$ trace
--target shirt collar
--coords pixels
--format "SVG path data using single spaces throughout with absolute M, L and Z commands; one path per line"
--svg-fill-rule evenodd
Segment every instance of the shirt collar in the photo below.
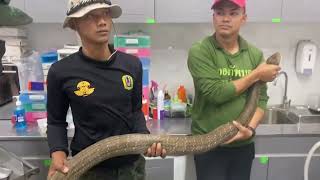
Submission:
M 81 58 L 87 62 L 99 65 L 108 65 L 114 61 L 116 56 L 117 50 L 115 50 L 113 45 L 108 44 L 109 49 L 111 53 L 110 57 L 104 61 L 93 59 L 87 56 L 83 53 L 82 47 L 80 47 L 79 52 L 78 50 L 80 56 L 83 57 Z
M 247 50 L 248 48 L 248 44 L 246 40 L 244 40 L 239 34 L 238 38 L 239 48 L 240 51 Z M 211 41 L 216 49 L 223 49 L 219 42 L 218 42 L 216 38 L 216 34 L 213 34 L 210 39 L 211 39 Z

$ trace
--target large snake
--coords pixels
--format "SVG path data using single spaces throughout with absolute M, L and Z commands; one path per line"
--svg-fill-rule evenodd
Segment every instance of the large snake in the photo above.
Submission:
M 238 130 L 233 123 L 230 122 L 220 126 L 207 134 L 190 136 L 184 135 L 163 135 L 141 134 L 129 134 L 110 137 L 100 141 L 88 147 L 79 153 L 67 162 L 69 170 L 67 174 L 57 172 L 52 176 L 50 180 L 77 180 L 86 172 L 91 168 L 101 162 L 110 158 L 120 156 L 132 154 L 143 154 L 155 142 L 161 143 L 162 147 L 166 150 L 168 156 L 177 156 L 191 154 L 196 154 L 208 151 L 213 149 L 225 142 L 237 134 Z M 262 81 L 258 81 L 249 88 L 250 93 L 244 109 L 240 116 L 235 120 L 245 126 L 246 126 L 253 116 L 256 110 L 258 101 L 260 94 L 260 88 L 266 83 Z M 267 59 L 266 63 L 269 64 L 279 65 L 281 57 L 279 53 L 275 53 Z

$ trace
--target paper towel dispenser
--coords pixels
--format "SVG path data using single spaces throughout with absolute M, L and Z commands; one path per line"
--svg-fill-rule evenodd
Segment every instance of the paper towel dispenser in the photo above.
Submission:
M 2 63 L 2 59 L 4 55 L 6 50 L 5 45 L 5 41 L 4 41 L 0 39 L 0 77 L 2 74 L 3 68 Z
M 303 40 L 298 43 L 296 54 L 296 71 L 297 73 L 309 76 L 312 75 L 317 57 L 317 45 L 313 42 L 309 40 Z

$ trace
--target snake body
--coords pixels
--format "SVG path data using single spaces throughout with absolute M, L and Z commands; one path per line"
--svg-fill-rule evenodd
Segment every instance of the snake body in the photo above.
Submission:
M 168 156 L 177 156 L 191 154 L 197 154 L 211 150 L 225 142 L 237 134 L 238 130 L 231 122 L 220 126 L 207 134 L 190 136 L 182 135 L 163 135 L 141 134 L 129 134 L 110 137 L 100 141 L 88 147 L 79 153 L 67 162 L 69 169 L 68 173 L 64 174 L 57 172 L 52 176 L 51 180 L 77 180 L 87 171 L 94 166 L 107 159 L 114 157 L 132 154 L 143 154 L 155 142 L 161 143 L 162 147 L 166 150 Z M 236 120 L 243 125 L 246 126 L 253 116 L 256 110 L 258 101 L 260 94 L 260 89 L 266 82 L 258 81 L 250 87 L 248 99 L 244 108 L 244 109 L 240 115 Z M 266 60 L 267 64 L 279 65 L 281 57 L 279 53 L 275 53 Z

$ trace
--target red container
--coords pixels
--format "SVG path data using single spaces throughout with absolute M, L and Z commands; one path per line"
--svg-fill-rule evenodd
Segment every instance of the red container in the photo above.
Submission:
M 157 109 L 158 108 L 154 108 L 152 109 L 153 115 L 153 119 L 156 120 L 158 119 L 157 114 L 158 116 Z

